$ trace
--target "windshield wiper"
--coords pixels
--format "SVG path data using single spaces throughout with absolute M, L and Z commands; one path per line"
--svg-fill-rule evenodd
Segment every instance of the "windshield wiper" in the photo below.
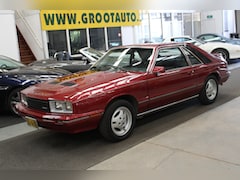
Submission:
M 118 66 L 110 65 L 104 65 L 104 67 L 110 67 L 114 69 L 114 70 L 118 70 L 126 72 L 126 69 L 123 68 Z
M 111 68 L 115 70 L 119 70 L 127 72 L 126 71 L 126 70 L 121 67 L 107 64 L 106 65 L 98 66 L 100 67 L 94 66 L 89 69 L 93 70 L 98 71 L 104 70 L 102 71 L 109 70 L 109 68 Z

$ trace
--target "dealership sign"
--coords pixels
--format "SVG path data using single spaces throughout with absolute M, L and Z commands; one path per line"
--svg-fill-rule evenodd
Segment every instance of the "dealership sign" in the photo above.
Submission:
M 130 26 L 139 25 L 140 23 L 140 18 L 139 11 L 137 10 L 41 10 L 40 14 L 41 20 L 42 29 L 45 30 L 60 30 L 67 29 L 90 28 L 109 27 L 124 26 Z

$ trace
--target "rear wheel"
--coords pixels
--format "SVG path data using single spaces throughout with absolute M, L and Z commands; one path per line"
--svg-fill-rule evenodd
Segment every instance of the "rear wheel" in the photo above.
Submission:
M 228 62 L 229 62 L 229 52 L 227 50 L 223 49 L 215 49 L 215 51 L 214 49 L 212 53 L 217 53 L 221 54 L 224 59 Z
M 213 103 L 216 99 L 218 94 L 218 84 L 217 80 L 215 76 L 209 76 L 206 81 L 203 88 L 200 93 L 199 98 L 201 103 L 204 104 L 209 104 Z
M 102 136 L 106 139 L 114 142 L 123 140 L 130 136 L 134 128 L 136 119 L 136 115 L 135 110 L 132 104 L 125 100 L 118 100 L 109 105 L 109 106 L 106 110 L 102 119 L 99 126 L 99 130 Z

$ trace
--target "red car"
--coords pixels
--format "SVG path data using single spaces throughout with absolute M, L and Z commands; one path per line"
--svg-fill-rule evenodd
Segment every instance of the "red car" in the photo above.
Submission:
M 41 127 L 67 133 L 77 133 L 98 128 L 101 134 L 107 139 L 113 141 L 119 141 L 125 139 L 132 133 L 135 123 L 137 117 L 183 101 L 192 98 L 198 97 L 203 104 L 208 104 L 212 103 L 216 100 L 218 93 L 218 86 L 223 84 L 229 77 L 230 73 L 227 67 L 227 63 L 219 57 L 208 53 L 191 44 L 170 43 L 172 44 L 150 44 L 132 45 L 113 48 L 111 49 L 87 71 L 76 73 L 35 85 L 21 91 L 21 102 L 16 105 L 20 115 L 26 120 L 29 125 L 36 127 Z

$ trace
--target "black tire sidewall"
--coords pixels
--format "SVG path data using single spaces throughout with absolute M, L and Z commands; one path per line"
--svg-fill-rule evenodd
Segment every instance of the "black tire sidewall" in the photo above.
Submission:
M 25 88 L 17 88 L 15 89 L 14 89 L 9 93 L 7 101 L 7 110 L 11 112 L 13 114 L 17 115 L 17 111 L 12 109 L 12 97 L 16 95 L 18 92 L 19 94 L 21 90 Z M 20 102 L 20 99 L 19 100 Z
M 123 140 L 130 136 L 132 133 L 135 125 L 136 119 L 136 113 L 134 108 L 132 104 L 125 100 L 117 100 L 113 102 L 112 102 L 106 109 L 99 125 L 99 131 L 102 136 L 106 139 L 110 141 L 115 142 Z M 123 106 L 129 109 L 132 115 L 132 123 L 131 127 L 127 133 L 125 135 L 121 136 L 116 135 L 112 130 L 111 125 L 111 119 L 114 112 L 118 107 L 120 107 Z
M 214 52 L 212 53 L 218 53 L 225 54 L 226 55 L 226 59 L 225 59 L 228 63 L 229 59 L 229 54 L 227 50 L 221 49 L 217 49 L 212 51 Z

